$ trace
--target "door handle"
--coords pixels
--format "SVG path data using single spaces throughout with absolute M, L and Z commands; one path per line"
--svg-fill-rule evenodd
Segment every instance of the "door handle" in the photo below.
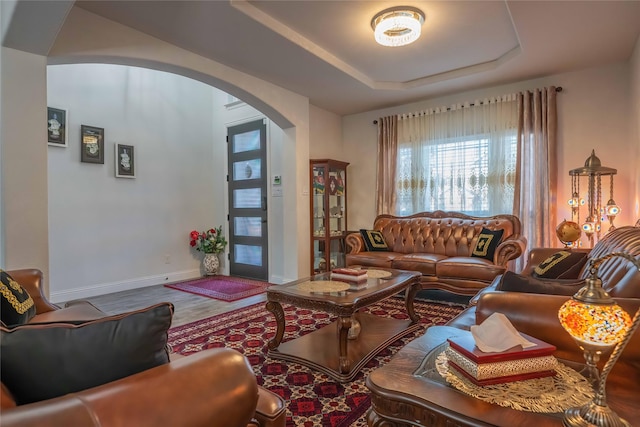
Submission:
M 262 202 L 262 210 L 265 211 L 267 210 L 267 198 L 268 197 L 264 196 Z

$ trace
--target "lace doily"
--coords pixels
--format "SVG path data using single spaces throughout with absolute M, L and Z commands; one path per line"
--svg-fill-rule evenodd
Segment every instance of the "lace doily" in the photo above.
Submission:
M 497 405 L 523 411 L 542 413 L 557 413 L 562 412 L 571 407 L 582 406 L 592 400 L 594 393 L 591 385 L 584 377 L 572 369 L 559 362 L 556 368 L 556 376 L 514 382 L 484 386 L 476 385 L 449 368 L 447 356 L 443 350 L 437 357 L 435 363 L 437 371 L 447 382 L 460 391 L 475 398 Z
M 382 270 L 372 269 L 367 269 L 367 276 L 370 278 L 384 278 L 389 277 L 391 276 L 391 272 Z
M 344 282 L 327 280 L 319 280 L 317 281 L 308 281 L 295 285 L 298 289 L 309 292 L 337 292 L 344 291 L 350 289 L 349 284 Z

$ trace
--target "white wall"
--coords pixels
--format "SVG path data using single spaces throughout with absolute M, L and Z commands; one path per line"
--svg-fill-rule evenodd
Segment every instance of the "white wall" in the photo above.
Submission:
M 1 107 L 2 117 L 2 126 L 0 130 L 0 138 L 2 146 L 1 188 L 2 206 L 2 220 L 4 229 L 3 268 L 16 269 L 38 266 L 45 274 L 44 290 L 47 289 L 48 266 L 47 179 L 47 137 L 46 128 L 37 124 L 46 122 L 46 77 L 45 73 L 46 57 L 3 47 L 0 53 L 2 57 L 2 71 L 0 78 L 2 89 Z
M 213 105 L 215 89 L 194 80 L 166 73 L 139 68 L 112 65 L 80 64 L 49 66 L 47 75 L 48 105 L 68 110 L 68 148 L 49 146 L 48 151 L 50 266 L 51 299 L 58 301 L 191 277 L 199 276 L 200 255 L 189 248 L 188 233 L 193 229 L 201 230 L 226 224 L 224 205 L 224 177 L 226 146 L 223 140 L 214 140 Z M 105 128 L 105 164 L 80 163 L 80 128 L 82 124 Z M 134 145 L 135 179 L 115 178 L 114 147 L 116 143 Z
M 40 128 L 32 123 L 44 123 L 46 111 L 46 64 L 105 63 L 136 65 L 180 74 L 222 89 L 254 105 L 264 107 L 263 111 L 270 119 L 286 128 L 281 131 L 282 159 L 282 175 L 290 177 L 283 186 L 286 193 L 282 200 L 282 223 L 288 225 L 281 251 L 284 278 L 297 278 L 308 271 L 309 249 L 309 199 L 304 190 L 307 185 L 309 150 L 309 104 L 307 98 L 231 68 L 168 44 L 77 8 L 72 8 L 47 58 L 16 51 L 10 73 L 3 64 L 2 77 L 3 87 L 12 87 L 13 91 L 3 92 L 3 141 L 4 154 L 11 152 L 13 167 L 7 168 L 4 160 L 2 172 L 2 200 L 4 229 L 14 231 L 5 233 L 5 244 L 14 255 L 5 257 L 5 268 L 36 267 L 43 269 L 47 280 L 49 263 L 47 235 L 47 160 L 46 133 L 44 126 Z M 21 204 L 11 200 L 11 208 L 6 208 L 9 197 L 17 194 L 29 196 L 29 209 L 27 213 L 20 212 Z M 102 284 L 109 288 L 114 282 L 101 281 L 98 285 Z M 31 56 L 34 60 L 22 60 L 20 56 Z M 139 281 L 135 279 L 128 285 L 135 286 Z M 30 134 L 38 134 L 37 138 L 30 138 Z M 7 125 L 7 117 L 14 120 Z
M 308 271 L 309 249 L 309 199 L 304 190 L 308 176 L 309 142 L 309 103 L 307 98 L 252 76 L 159 40 L 74 7 L 71 11 L 50 53 L 49 61 L 60 63 L 93 62 L 114 63 L 147 67 L 183 75 L 211 85 L 242 99 L 258 109 L 283 129 L 282 138 L 284 155 L 289 159 L 282 165 L 293 178 L 287 181 L 290 186 L 284 199 L 284 220 L 289 227 L 284 238 L 285 277 L 297 278 Z
M 236 108 L 226 109 L 228 94 L 200 82 L 173 74 L 133 67 L 101 64 L 48 66 L 48 105 L 68 110 L 69 148 L 49 147 L 49 212 L 51 300 L 61 301 L 200 276 L 200 254 L 189 248 L 188 232 L 193 229 L 202 230 L 221 225 L 227 230 L 228 195 L 226 189 L 227 127 L 265 117 L 260 112 L 245 104 Z M 270 280 L 276 283 L 293 279 L 285 269 L 283 251 L 283 197 L 272 197 L 269 202 Z M 80 163 L 80 124 L 105 128 L 105 165 Z M 114 143 L 135 145 L 136 179 L 114 178 Z M 283 132 L 268 120 L 268 130 L 269 174 L 289 175 L 293 172 L 282 167 Z M 225 256 L 221 256 L 223 271 L 229 271 Z
M 496 95 L 554 85 L 563 87 L 563 91 L 558 94 L 558 196 L 557 219 L 570 218 L 570 209 L 565 202 L 570 196 L 571 188 L 568 170 L 583 166 L 593 148 L 604 166 L 619 169 L 615 179 L 615 199 L 623 210 L 615 222 L 617 226 L 634 224 L 637 211 L 630 201 L 635 199 L 636 184 L 640 170 L 637 156 L 630 155 L 639 140 L 632 135 L 631 124 L 638 122 L 630 112 L 632 101 L 638 103 L 637 95 L 633 99 L 630 89 L 630 65 L 626 62 L 602 67 L 555 75 L 539 79 L 488 88 L 381 110 L 343 117 L 343 139 L 345 160 L 351 162 L 349 180 L 349 228 L 354 229 L 370 227 L 375 217 L 375 200 L 376 142 L 376 126 L 372 124 L 373 120 L 383 116 L 416 111 L 435 106 L 446 106 L 457 102 L 470 101 Z M 608 178 L 603 183 L 603 198 L 608 198 Z
M 342 117 L 336 114 L 327 111 L 315 106 L 311 105 L 309 110 L 310 114 L 310 142 L 309 153 L 311 159 L 333 159 L 343 161 L 342 132 Z

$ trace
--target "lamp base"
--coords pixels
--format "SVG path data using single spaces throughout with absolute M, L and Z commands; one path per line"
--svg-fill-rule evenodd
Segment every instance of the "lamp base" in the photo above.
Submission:
M 588 427 L 592 426 L 603 427 L 632 427 L 627 421 L 621 418 L 612 410 L 607 406 L 603 406 L 591 402 L 581 407 L 568 408 L 564 413 L 563 422 L 563 427 Z

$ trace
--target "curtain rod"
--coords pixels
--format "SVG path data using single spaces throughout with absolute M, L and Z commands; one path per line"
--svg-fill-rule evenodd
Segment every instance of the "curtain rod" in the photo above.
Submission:
M 563 91 L 563 87 L 559 86 L 561 87 L 556 87 L 555 91 L 558 93 Z M 378 123 L 378 121 L 377 120 L 373 120 L 373 123 L 374 125 Z M 473 102 L 472 104 L 471 102 L 470 106 L 474 106 Z M 450 111 L 450 108 L 447 108 L 447 111 Z

